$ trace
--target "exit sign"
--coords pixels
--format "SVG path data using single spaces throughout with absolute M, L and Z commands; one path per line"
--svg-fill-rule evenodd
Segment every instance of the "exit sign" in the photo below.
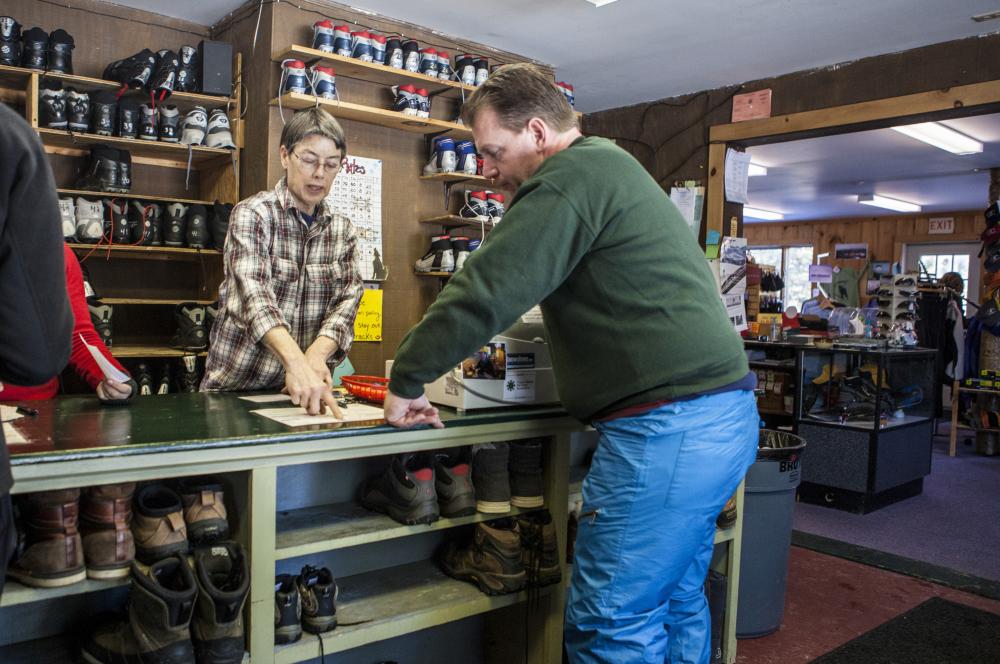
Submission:
M 954 218 L 948 217 L 943 217 L 941 218 L 930 218 L 928 221 L 928 234 L 954 234 Z

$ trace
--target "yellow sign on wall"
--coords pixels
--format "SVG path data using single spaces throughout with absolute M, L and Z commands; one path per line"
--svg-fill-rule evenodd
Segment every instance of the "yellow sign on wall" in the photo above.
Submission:
M 383 291 L 379 289 L 365 289 L 361 301 L 354 324 L 355 341 L 382 341 L 382 313 Z

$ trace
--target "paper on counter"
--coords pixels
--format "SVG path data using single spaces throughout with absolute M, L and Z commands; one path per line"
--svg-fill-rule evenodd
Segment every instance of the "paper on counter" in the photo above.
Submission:
M 290 395 L 280 393 L 278 394 L 255 395 L 239 397 L 240 399 L 256 403 L 266 403 L 286 401 L 290 401 Z
M 250 411 L 251 413 L 259 415 L 291 427 L 325 424 L 379 420 L 385 419 L 382 407 L 366 404 L 350 403 L 346 408 L 342 407 L 341 410 L 344 416 L 344 420 L 339 420 L 329 414 L 312 416 L 307 414 L 300 406 L 274 408 L 268 408 Z
M 130 376 L 122 372 L 110 362 L 107 359 L 95 346 L 88 344 L 82 334 L 79 334 L 80 339 L 100 368 L 106 378 L 121 383 L 126 383 L 130 380 Z

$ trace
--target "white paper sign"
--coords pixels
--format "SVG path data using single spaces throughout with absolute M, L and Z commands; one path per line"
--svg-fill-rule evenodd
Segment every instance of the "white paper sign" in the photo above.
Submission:
M 670 191 L 670 197 L 696 237 L 700 234 L 701 219 L 704 196 L 704 187 L 672 187 Z
M 723 237 L 720 249 L 720 266 L 721 294 L 741 295 L 746 291 L 747 238 L 728 237 Z
M 723 295 L 723 299 L 726 309 L 727 314 L 734 328 L 738 332 L 748 329 L 744 300 L 742 294 L 738 295 Z
M 810 265 L 808 274 L 810 282 L 821 283 L 831 283 L 833 278 L 833 266 L 827 265 Z
M 534 401 L 536 392 L 535 387 L 536 383 L 535 381 L 536 375 L 534 370 L 507 370 L 505 380 L 503 394 L 503 400 L 513 402 L 529 402 Z
M 78 334 L 79 338 L 100 368 L 106 378 L 121 383 L 126 383 L 130 380 L 129 376 L 121 371 L 116 367 L 95 347 L 87 343 L 82 334 Z
M 748 204 L 747 192 L 749 177 L 748 173 L 751 156 L 748 152 L 741 152 L 727 147 L 724 178 L 725 182 L 725 196 L 727 201 L 737 203 Z
M 382 256 L 382 224 L 381 220 L 382 198 L 382 160 L 348 155 L 343 169 L 337 176 L 327 200 L 336 210 L 349 218 L 353 224 L 358 241 L 359 265 L 362 277 L 365 281 L 383 281 L 388 277 Z

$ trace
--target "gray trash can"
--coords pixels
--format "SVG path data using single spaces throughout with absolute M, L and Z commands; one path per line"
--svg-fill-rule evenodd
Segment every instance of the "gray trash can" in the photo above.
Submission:
M 783 613 L 795 496 L 801 477 L 801 457 L 805 444 L 802 438 L 786 432 L 761 429 L 757 457 L 746 476 L 736 631 L 737 638 L 752 638 L 764 636 L 779 630 Z

